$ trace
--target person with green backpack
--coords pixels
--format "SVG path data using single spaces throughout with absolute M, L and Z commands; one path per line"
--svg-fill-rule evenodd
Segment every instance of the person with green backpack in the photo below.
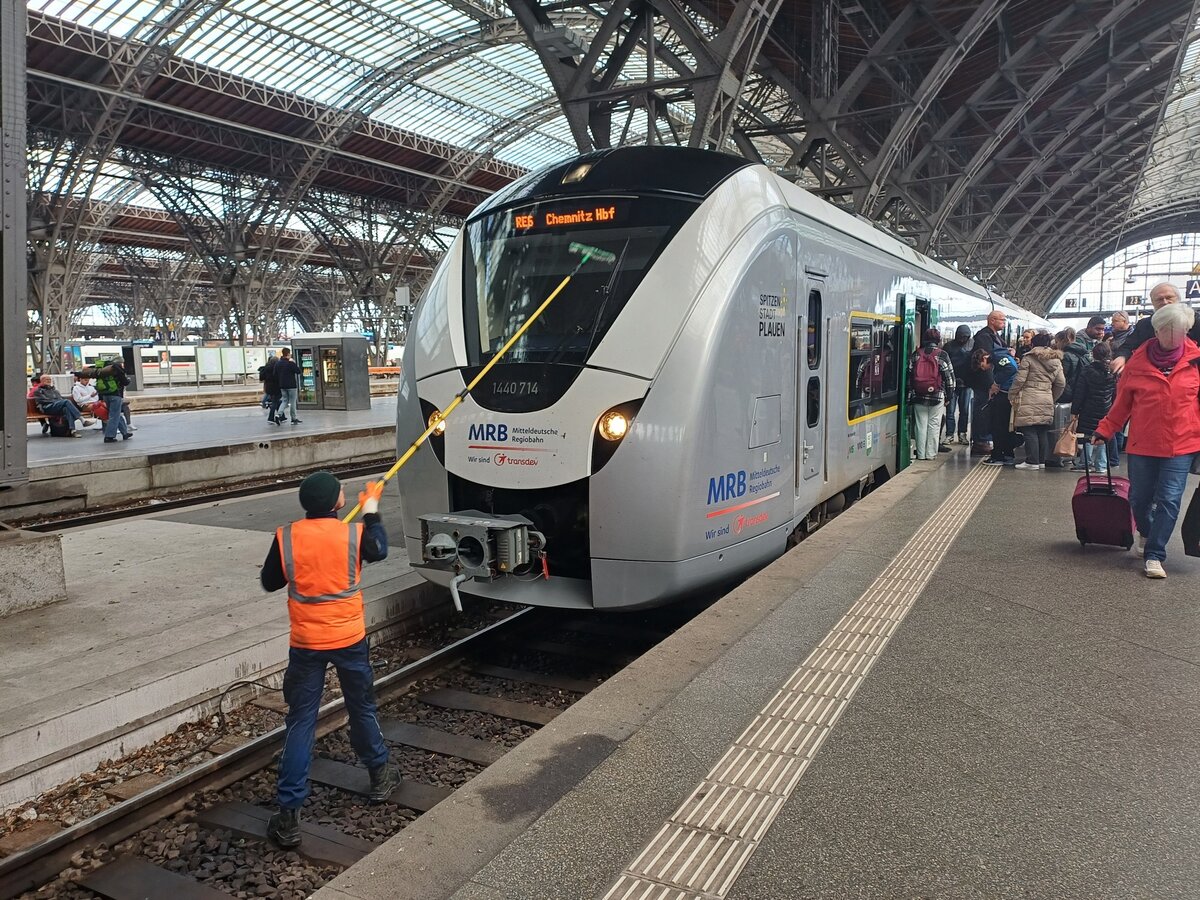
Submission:
M 116 443 L 116 435 L 119 430 L 123 439 L 128 440 L 132 438 L 132 432 L 126 424 L 123 412 L 125 387 L 130 383 L 119 359 L 98 359 L 95 365 L 93 376 L 98 394 L 108 409 L 108 416 L 104 430 L 104 443 Z

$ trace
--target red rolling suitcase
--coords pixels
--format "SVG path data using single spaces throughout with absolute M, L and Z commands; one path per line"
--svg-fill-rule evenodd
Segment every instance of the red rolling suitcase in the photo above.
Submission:
M 1111 476 L 1111 469 L 1107 469 L 1107 478 L 1092 477 L 1087 465 L 1087 456 L 1085 452 L 1085 475 L 1078 480 L 1072 499 L 1072 506 L 1077 536 L 1082 546 L 1091 543 L 1121 546 L 1127 549 L 1132 548 L 1136 529 L 1129 499 L 1130 483 L 1127 478 Z

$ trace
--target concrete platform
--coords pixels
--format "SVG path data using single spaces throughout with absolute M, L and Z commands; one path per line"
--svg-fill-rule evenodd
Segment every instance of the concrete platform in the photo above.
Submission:
M 1200 709 L 1200 564 L 1172 545 L 1166 582 L 1147 581 L 1131 553 L 1077 544 L 1068 503 L 1076 476 L 1060 471 L 1026 472 L 980 468 L 962 450 L 935 463 L 919 463 L 849 510 L 594 692 L 314 896 L 320 900 L 604 898 L 999 898 L 1179 898 L 1200 896 L 1200 752 L 1194 737 Z
M 394 457 L 396 397 L 375 398 L 369 411 L 303 411 L 301 424 L 272 425 L 259 406 L 229 409 L 202 409 L 133 416 L 138 428 L 132 440 L 105 444 L 99 428 L 88 428 L 79 439 L 42 437 L 37 425 L 31 425 L 28 446 L 30 481 L 26 486 L 0 492 L 0 520 L 15 524 L 53 513 L 78 512 L 157 497 L 165 498 L 202 489 L 286 473 L 302 472 L 333 464 L 343 465 Z
M 68 595 L 60 604 L 0 619 L 0 782 L 0 807 L 7 807 L 111 758 L 149 743 L 182 723 L 212 714 L 216 697 L 235 680 L 273 676 L 286 665 L 288 625 L 285 594 L 262 592 L 257 576 L 277 525 L 302 517 L 294 489 L 275 493 L 69 531 L 62 536 Z M 394 544 L 387 560 L 363 568 L 368 625 L 374 639 L 392 637 L 407 618 L 449 602 L 444 592 L 432 589 L 410 569 L 400 536 L 399 503 L 390 490 L 381 509 Z

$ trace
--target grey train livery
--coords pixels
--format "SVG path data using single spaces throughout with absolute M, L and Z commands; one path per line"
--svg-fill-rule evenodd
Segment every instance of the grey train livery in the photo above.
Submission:
M 1045 322 L 758 165 L 724 154 L 680 148 L 632 147 L 601 151 L 552 166 L 509 185 L 477 209 L 452 244 L 423 294 L 410 327 L 398 407 L 398 447 L 405 449 L 433 422 L 439 427 L 398 475 L 407 550 L 418 573 L 461 594 L 536 605 L 604 609 L 646 608 L 744 576 L 783 554 L 798 533 L 819 522 L 831 504 L 851 500 L 907 463 L 904 393 L 905 360 L 921 327 L 935 322 L 949 338 L 960 323 L 978 330 L 994 307 L 1008 312 L 1010 330 Z M 439 423 L 444 411 L 552 294 L 551 302 L 454 411 Z

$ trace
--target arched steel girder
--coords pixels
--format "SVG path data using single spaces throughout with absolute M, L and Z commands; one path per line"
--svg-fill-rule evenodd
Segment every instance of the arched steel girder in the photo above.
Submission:
M 612 146 L 611 121 L 614 103 L 639 101 L 650 111 L 652 121 L 665 113 L 668 93 L 677 99 L 691 98 L 695 113 L 686 138 L 689 146 L 723 148 L 734 138 L 734 123 L 742 91 L 782 0 L 743 0 L 734 5 L 727 21 L 720 22 L 716 36 L 701 34 L 688 10 L 674 0 L 615 0 L 607 6 L 579 61 L 564 47 L 567 36 L 540 0 L 507 0 L 529 42 L 537 52 L 566 117 L 579 151 Z M 690 64 L 654 37 L 658 19 L 667 25 L 695 62 Z M 617 82 L 626 73 L 635 49 L 641 51 L 647 70 L 644 77 Z M 655 61 L 659 58 L 677 73 L 675 78 L 660 81 L 654 78 Z M 612 41 L 616 42 L 601 66 L 600 61 Z M 647 139 L 654 140 L 652 127 Z
M 1009 0 L 984 0 L 978 6 L 932 67 L 914 94 L 912 102 L 896 120 L 880 148 L 872 165 L 874 173 L 861 204 L 863 213 L 869 217 L 873 215 L 903 148 L 907 145 L 924 121 L 931 106 L 958 66 L 966 57 L 979 39 L 990 29 L 1007 4 Z M 935 218 L 934 224 L 935 231 L 939 224 Z
M 1086 145 L 1086 141 L 1093 132 L 1104 128 L 1104 123 L 1093 121 L 1087 123 L 1087 129 L 1079 134 L 1079 140 L 1085 143 L 1085 152 L 1049 185 L 1043 188 L 1036 200 L 1015 221 L 1005 224 L 1006 235 L 998 246 L 985 251 L 993 261 L 1006 257 L 1018 244 L 1029 241 L 1031 224 L 1040 219 L 1052 223 L 1063 211 L 1064 207 L 1056 201 L 1064 191 L 1074 188 L 1077 195 L 1095 191 L 1097 183 L 1107 177 L 1106 158 L 1129 143 L 1130 139 L 1139 137 L 1152 126 L 1158 115 L 1158 105 L 1154 104 L 1143 109 L 1136 117 L 1119 120 L 1118 126 L 1107 135 Z M 1081 175 L 1090 167 L 1093 172 L 1092 177 L 1080 186 Z M 1043 240 L 1046 236 L 1038 230 L 1036 240 Z M 1048 159 L 1042 168 L 1049 168 L 1054 162 Z M 1044 215 L 1043 210 L 1048 210 L 1050 215 Z
M 1024 129 L 1023 140 L 1032 147 L 1035 135 L 1046 134 L 1049 140 L 1037 148 L 1034 155 L 997 201 L 992 211 L 983 218 L 969 236 L 969 253 L 991 231 L 1011 202 L 1059 163 L 1059 157 L 1071 144 L 1083 144 L 1097 128 L 1100 113 L 1120 128 L 1130 121 L 1132 114 L 1143 128 L 1147 112 L 1156 116 L 1164 91 L 1161 77 L 1152 71 L 1163 63 L 1174 62 L 1175 48 L 1169 43 L 1150 56 L 1150 62 L 1145 65 L 1139 57 L 1131 70 L 1114 83 L 1109 74 L 1141 54 L 1141 46 L 1126 48 L 1112 60 L 1110 66 L 1100 68 L 1057 101 Z M 1015 152 L 1016 142 L 1000 151 L 981 176 L 996 168 Z M 1062 125 L 1062 117 L 1074 107 L 1081 107 L 1066 125 Z M 1168 26 L 1155 33 L 1154 38 L 1171 34 L 1174 26 Z M 1136 86 L 1149 83 L 1131 96 L 1126 96 Z M 1101 91 L 1095 98 L 1089 98 L 1089 91 Z M 1113 102 L 1119 104 L 1115 110 L 1110 107 Z
M 925 249 L 934 243 L 951 212 L 962 200 L 986 164 L 1034 106 L 1086 51 L 1109 34 L 1123 19 L 1149 0 L 1120 0 L 1120 2 L 1103 4 L 1112 7 L 1096 25 L 1085 27 L 1063 52 L 1053 55 L 1049 65 L 1029 88 L 1019 88 L 1019 101 L 1010 108 L 988 138 L 981 142 L 957 179 L 953 182 L 944 199 L 932 216 L 933 231 L 924 242 Z M 1018 84 L 1025 57 L 1039 51 L 1049 54 L 1049 48 L 1042 43 L 1052 33 L 1056 38 L 1064 32 L 1071 33 L 1070 24 L 1078 15 L 1078 10 L 1068 9 L 1051 22 L 1052 31 L 1043 29 L 1036 41 L 1027 42 L 1014 56 L 1013 65 L 1001 67 L 1008 70 L 1005 74 Z M 1006 76 L 998 72 L 971 99 L 982 104 Z M 1040 61 L 1039 69 L 1045 68 L 1045 61 Z M 967 108 L 974 104 L 969 100 Z
M 1074 211 L 1067 217 L 1061 213 L 1048 218 L 1029 233 L 1015 256 L 1024 271 L 1012 281 L 1023 294 L 1045 290 L 1040 286 L 1052 273 L 1048 260 L 1055 255 L 1070 256 L 1095 235 L 1115 242 L 1129 195 L 1137 181 L 1141 167 L 1141 156 L 1132 155 L 1114 163 L 1105 174 L 1106 190 L 1094 182 L 1082 186 L 1062 208 Z M 1044 310 L 1051 299 L 1041 296 L 1031 308 Z M 1051 232 L 1059 236 L 1059 240 L 1051 240 L 1046 233 Z

